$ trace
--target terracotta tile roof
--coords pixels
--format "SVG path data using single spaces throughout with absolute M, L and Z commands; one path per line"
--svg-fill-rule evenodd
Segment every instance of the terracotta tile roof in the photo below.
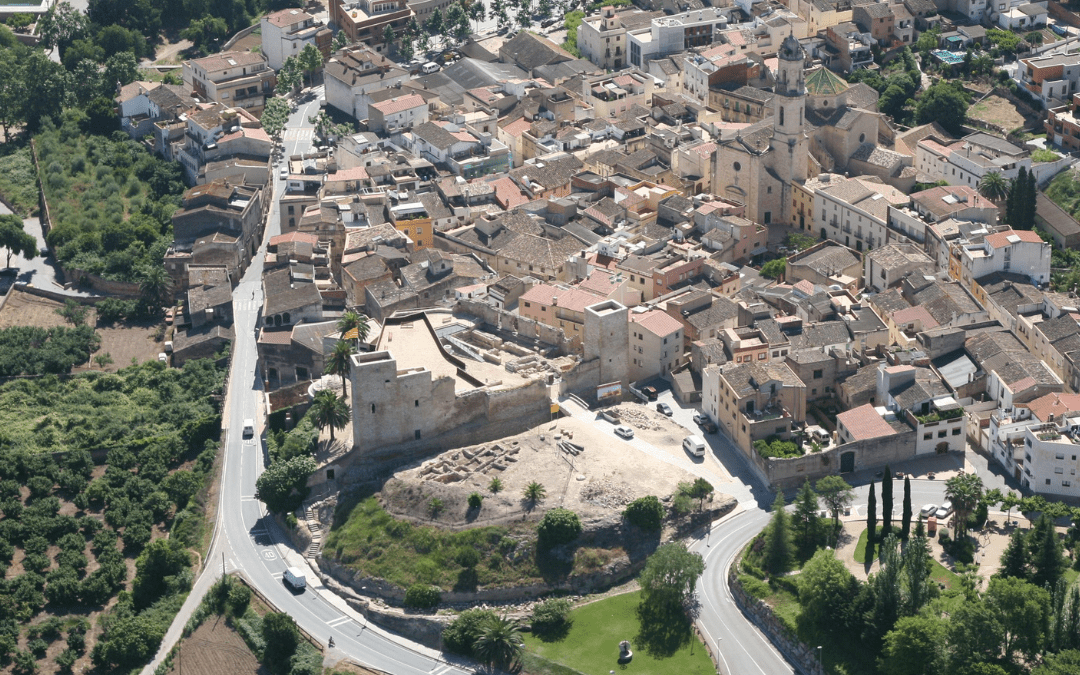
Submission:
M 357 166 L 347 169 L 341 169 L 326 175 L 326 182 L 335 181 L 366 180 L 370 177 L 364 166 Z
M 263 344 L 268 344 L 287 345 L 291 343 L 291 328 L 283 330 L 273 330 L 265 329 L 260 332 L 259 338 L 259 342 Z
M 1080 412 L 1080 394 L 1071 394 L 1054 392 L 1035 399 L 1028 403 L 1028 407 L 1034 417 L 1043 422 L 1047 422 L 1051 414 L 1055 415 L 1055 419 L 1070 412 Z
M 877 438 L 896 434 L 896 432 L 869 403 L 856 408 L 837 414 L 837 422 L 843 426 L 856 441 Z
M 892 321 L 896 324 L 901 326 L 905 324 L 917 321 L 921 322 L 922 330 L 927 330 L 937 327 L 939 324 L 927 310 L 921 306 L 914 306 L 894 312 L 891 316 Z
M 423 97 L 418 94 L 408 94 L 410 95 L 401 96 L 377 103 L 370 104 L 370 106 L 378 110 L 384 115 L 394 114 L 417 107 L 421 107 L 426 105 Z
M 309 14 L 300 9 L 284 9 L 267 15 L 265 18 L 269 23 L 279 27 L 285 27 L 314 18 Z
M 661 310 L 656 309 L 640 314 L 631 313 L 630 321 L 640 325 L 654 334 L 662 338 L 673 334 L 683 328 L 682 323 Z
M 269 246 L 277 246 L 283 243 L 294 242 L 303 242 L 315 245 L 319 242 L 316 235 L 309 233 L 296 231 L 275 236 L 270 239 Z
M 814 284 L 808 280 L 803 279 L 794 284 L 793 288 L 809 296 L 814 294 Z
M 584 312 L 585 308 L 602 301 L 593 293 L 575 289 L 562 288 L 545 284 L 539 284 L 531 288 L 521 296 L 520 300 L 536 303 L 540 305 L 552 306 L 553 304 L 571 311 Z M 552 302 L 556 297 L 558 302 Z
M 598 268 L 593 270 L 589 277 L 576 284 L 575 288 L 590 292 L 605 298 L 620 285 L 616 276 L 607 270 Z
M 496 200 L 504 210 L 510 210 L 529 201 L 528 197 L 522 193 L 517 184 L 508 176 L 504 176 L 494 181 L 491 181 L 491 185 L 495 191 Z
M 1008 246 L 1015 242 L 1037 243 L 1042 244 L 1043 240 L 1038 234 L 1030 230 L 1008 230 L 986 236 L 985 241 L 993 248 L 1003 248 Z M 1013 240 L 1009 240 L 1014 237 L 1019 238 L 1019 241 Z

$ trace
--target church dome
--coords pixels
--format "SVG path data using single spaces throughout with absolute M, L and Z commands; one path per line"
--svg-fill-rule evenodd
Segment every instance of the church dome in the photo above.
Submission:
M 778 54 L 779 58 L 783 60 L 796 61 L 803 61 L 805 58 L 805 53 L 799 41 L 790 34 L 783 41 Z
M 806 76 L 805 83 L 806 90 L 809 95 L 814 96 L 826 97 L 839 95 L 848 89 L 849 85 L 837 75 L 823 66 L 821 66 L 812 71 Z

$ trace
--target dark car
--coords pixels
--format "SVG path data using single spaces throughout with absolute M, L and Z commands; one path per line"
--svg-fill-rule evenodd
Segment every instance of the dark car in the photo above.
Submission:
M 547 28 L 555 24 L 558 21 L 555 19 L 548 19 L 540 23 L 542 28 Z
M 700 424 L 700 425 L 705 432 L 710 433 L 717 433 L 718 429 L 717 425 L 710 420 L 707 419 Z
M 656 410 L 669 417 L 673 415 L 673 411 L 668 404 L 662 402 L 656 403 Z
M 649 386 L 643 388 L 642 392 L 643 392 L 649 401 L 655 401 L 657 397 L 657 393 L 656 388 Z

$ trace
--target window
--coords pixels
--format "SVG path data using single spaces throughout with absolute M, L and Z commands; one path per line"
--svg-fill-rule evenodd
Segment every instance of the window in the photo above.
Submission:
M 421 438 L 421 430 L 418 429 L 414 431 L 414 439 L 416 440 L 420 440 Z
M 1050 485 L 1051 483 L 1051 479 L 1046 479 L 1045 482 L 1046 485 Z
M 819 369 L 813 371 L 813 379 L 822 379 L 823 375 L 823 370 Z
M 1064 454 L 1062 453 L 1058 453 L 1055 455 L 1055 459 L 1059 460 L 1063 460 L 1064 458 Z
M 294 208 L 296 208 L 292 205 L 289 205 L 288 208 L 288 214 L 290 215 L 294 215 Z
M 1061 483 L 1063 487 L 1071 487 L 1071 481 L 1065 480 L 1064 479 Z
M 371 408 L 371 412 L 373 415 L 376 411 L 376 407 L 374 403 L 372 403 L 370 407 Z
M 1060 475 L 1064 473 L 1064 471 L 1062 467 L 1055 467 L 1054 472 L 1055 474 L 1059 474 Z
M 923 440 L 932 440 L 932 433 L 925 433 L 923 437 Z
M 419 407 L 419 403 L 418 399 L 416 400 L 414 400 L 414 407 Z
M 811 390 L 812 395 L 816 395 L 817 393 L 817 389 L 815 388 Z
M 531 306 L 532 305 L 528 302 L 526 302 L 524 303 L 526 308 L 530 308 Z
M 954 428 L 951 432 L 953 436 L 957 436 L 961 434 L 961 429 L 959 428 Z
M 942 430 L 938 432 L 937 436 L 938 438 L 942 438 L 946 437 L 947 433 L 947 430 Z
M 417 235 L 422 235 L 423 233 L 423 228 L 421 227 L 417 227 L 416 232 Z
M 786 427 L 784 426 L 778 426 L 780 427 L 776 427 L 775 433 L 778 435 L 782 434 L 786 431 Z
M 758 360 L 765 360 L 767 356 L 766 352 L 762 352 L 758 354 Z

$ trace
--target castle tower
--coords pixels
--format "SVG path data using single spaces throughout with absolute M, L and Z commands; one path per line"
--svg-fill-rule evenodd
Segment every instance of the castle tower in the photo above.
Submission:
M 803 183 L 808 177 L 808 142 L 804 127 L 806 93 L 804 72 L 805 52 L 797 39 L 790 35 L 783 42 L 778 53 L 778 70 L 773 102 L 774 107 L 771 167 L 781 181 L 783 197 L 780 203 L 781 222 L 791 224 L 791 182 Z
M 585 362 L 599 358 L 599 378 L 597 384 L 605 384 L 617 382 L 629 385 L 629 359 L 628 355 L 629 337 L 628 308 L 613 300 L 606 300 L 585 308 L 583 347 Z

